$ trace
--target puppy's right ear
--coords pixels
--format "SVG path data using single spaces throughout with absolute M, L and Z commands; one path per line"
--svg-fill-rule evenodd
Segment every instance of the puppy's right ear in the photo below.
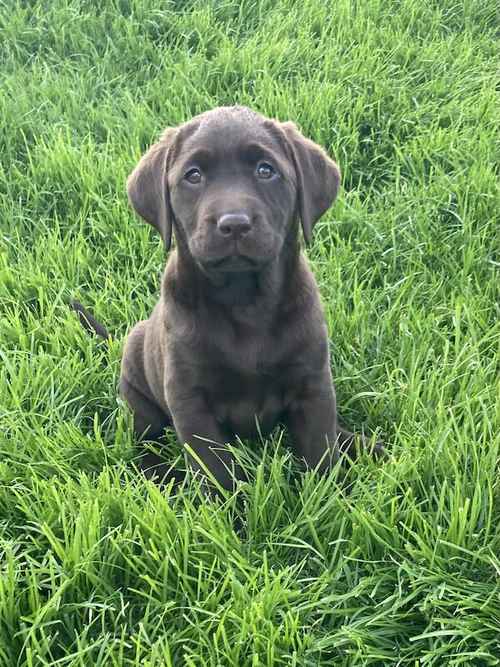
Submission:
M 173 143 L 177 130 L 169 127 L 163 134 L 160 140 L 145 153 L 127 180 L 127 189 L 129 201 L 138 215 L 157 229 L 163 239 L 166 250 L 170 249 L 172 233 L 172 214 L 168 189 L 167 176 L 167 161 L 168 153 Z

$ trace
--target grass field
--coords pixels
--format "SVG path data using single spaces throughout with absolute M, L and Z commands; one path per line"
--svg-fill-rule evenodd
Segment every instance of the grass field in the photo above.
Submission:
M 498 20 L 492 0 L 327 0 L 171 0 L 4 0 L 0 5 L 0 666 L 122 666 L 397 665 L 500 665 L 500 454 L 498 384 L 498 199 L 495 144 L 499 118 L 494 92 L 498 57 Z M 124 334 L 156 302 L 164 256 L 159 238 L 135 217 L 126 202 L 124 181 L 141 153 L 163 130 L 215 105 L 242 103 L 282 120 L 291 119 L 339 160 L 344 188 L 335 207 L 324 216 L 308 254 L 325 301 L 340 413 L 348 426 L 384 437 L 391 457 L 380 465 L 364 457 L 351 469 L 352 491 L 347 495 L 335 481 L 301 473 L 277 434 L 267 442 L 236 445 L 253 478 L 238 501 L 200 502 L 195 484 L 164 494 L 132 471 L 136 449 L 129 416 L 115 394 Z M 88 338 L 66 305 L 73 296 L 81 299 L 115 335 L 110 345 Z M 174 461 L 181 451 L 173 438 L 166 457 Z

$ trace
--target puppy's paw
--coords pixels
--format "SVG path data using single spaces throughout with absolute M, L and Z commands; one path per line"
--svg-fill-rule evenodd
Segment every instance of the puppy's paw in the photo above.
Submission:
M 367 447 L 369 452 L 376 460 L 380 460 L 388 458 L 388 452 L 383 442 L 381 441 L 376 441 L 372 445 L 368 440 Z

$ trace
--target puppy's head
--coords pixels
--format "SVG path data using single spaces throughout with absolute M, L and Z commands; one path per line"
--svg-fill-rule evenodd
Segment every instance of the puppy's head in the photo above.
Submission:
M 226 272 L 256 271 L 278 257 L 286 239 L 297 232 L 295 222 L 300 218 L 305 239 L 309 241 L 315 223 L 334 201 L 339 187 L 340 175 L 338 167 L 321 148 L 301 135 L 293 123 L 281 123 L 268 119 L 244 107 L 221 107 L 200 115 L 177 128 L 166 130 L 159 142 L 150 148 L 129 177 L 127 185 L 130 202 L 140 216 L 158 229 L 168 249 L 173 226 L 179 246 L 186 249 L 200 266 L 207 270 Z

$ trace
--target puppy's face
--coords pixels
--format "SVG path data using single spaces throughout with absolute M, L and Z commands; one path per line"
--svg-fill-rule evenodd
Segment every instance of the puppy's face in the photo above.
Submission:
M 286 151 L 285 143 L 271 122 L 248 113 L 228 111 L 208 114 L 185 127 L 174 148 L 168 170 L 168 184 L 171 208 L 179 233 L 184 235 L 191 254 L 198 264 L 206 269 L 226 272 L 256 270 L 279 255 L 285 239 L 297 216 L 297 185 L 294 167 Z
M 268 119 L 244 107 L 221 107 L 200 115 L 178 128 L 167 130 L 160 141 L 147 152 L 129 178 L 128 187 L 130 201 L 140 216 L 158 229 L 168 248 L 173 227 L 180 247 L 187 251 L 202 269 L 226 273 L 258 270 L 278 257 L 288 237 L 296 232 L 296 221 L 300 217 L 305 238 L 309 240 L 315 222 L 332 203 L 338 190 L 340 175 L 337 166 L 320 147 L 303 137 L 293 123 L 281 123 Z

